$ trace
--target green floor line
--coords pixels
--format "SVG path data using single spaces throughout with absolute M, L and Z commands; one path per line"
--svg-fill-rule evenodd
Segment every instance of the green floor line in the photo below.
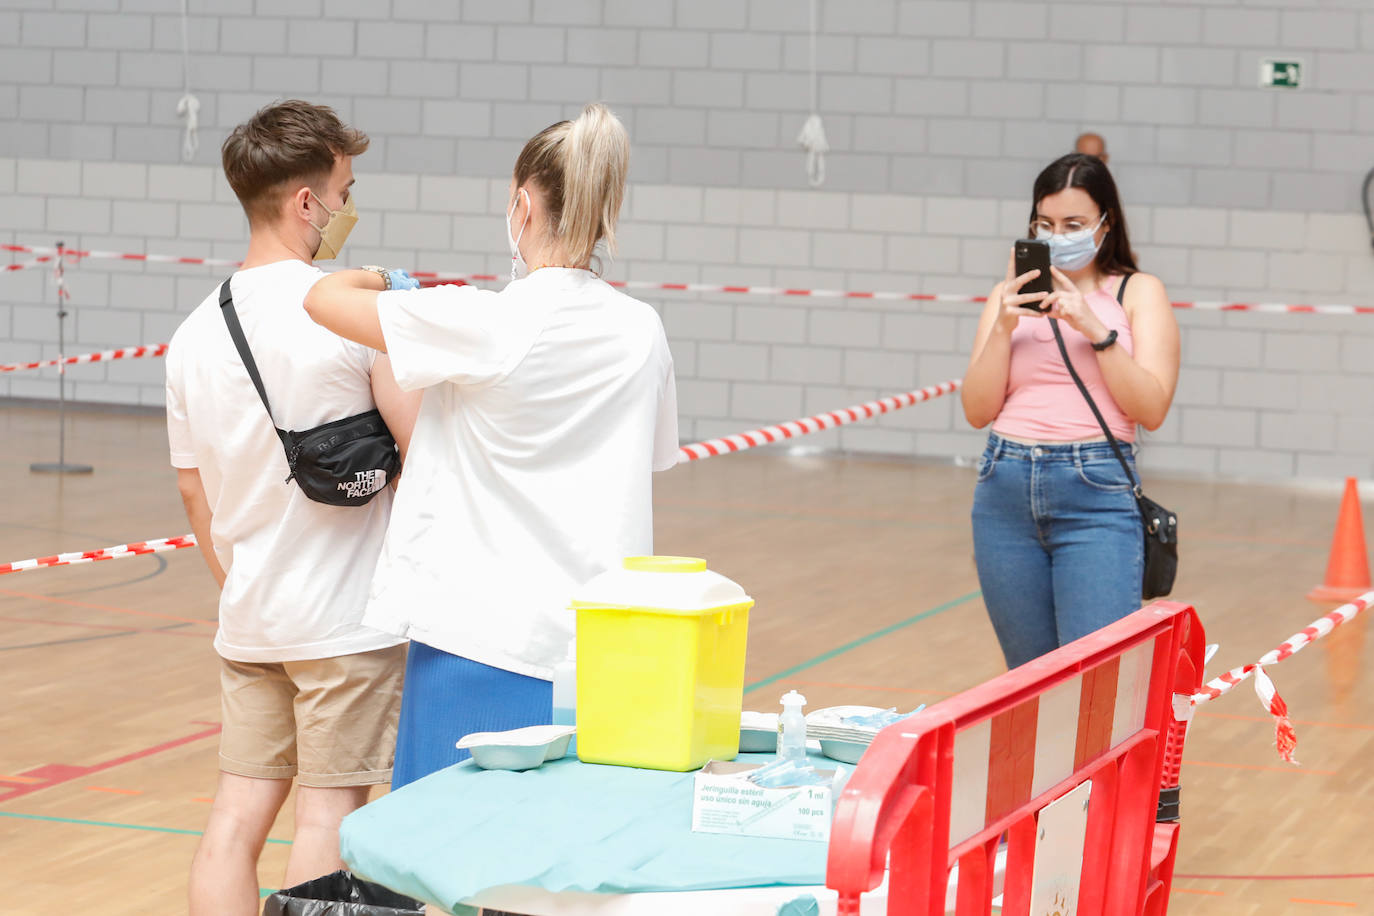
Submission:
M 745 686 L 745 693 L 762 688 L 859 647 L 891 634 L 911 625 L 952 609 L 981 596 L 981 589 L 969 593 L 864 636 L 756 682 Z
M 195 836 L 203 835 L 202 831 L 144 825 L 29 814 L 0 811 L 0 816 L 20 819 L 105 827 Z M 291 841 L 282 839 L 268 838 L 266 843 L 290 845 Z

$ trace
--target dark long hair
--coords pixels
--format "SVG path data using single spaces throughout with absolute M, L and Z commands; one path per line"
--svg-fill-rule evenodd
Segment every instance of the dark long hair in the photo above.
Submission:
M 1046 197 L 1071 187 L 1083 189 L 1098 206 L 1101 213 L 1105 214 L 1108 231 L 1095 258 L 1095 266 L 1102 275 L 1128 274 L 1139 271 L 1130 245 L 1127 224 L 1120 202 L 1116 185 L 1106 165 L 1097 157 L 1079 153 L 1070 153 L 1052 162 L 1036 178 L 1033 190 L 1033 203 L 1029 222 L 1034 222 L 1038 215 L 1038 203 Z

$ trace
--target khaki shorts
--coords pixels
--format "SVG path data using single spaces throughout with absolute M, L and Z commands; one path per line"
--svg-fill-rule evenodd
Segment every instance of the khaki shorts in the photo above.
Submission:
M 221 659 L 222 729 L 219 758 L 221 771 L 248 777 L 297 779 L 301 785 L 320 787 L 360 786 L 390 782 L 407 649 L 405 643 L 384 649 L 335 657 L 278 663 L 250 663 Z

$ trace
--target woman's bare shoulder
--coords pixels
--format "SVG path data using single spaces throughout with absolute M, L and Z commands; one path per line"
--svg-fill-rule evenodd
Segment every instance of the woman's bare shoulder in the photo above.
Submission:
M 1164 294 L 1165 288 L 1163 282 L 1157 276 L 1144 272 L 1136 272 L 1131 274 L 1127 289 L 1127 296 L 1134 292 L 1144 295 L 1159 295 Z

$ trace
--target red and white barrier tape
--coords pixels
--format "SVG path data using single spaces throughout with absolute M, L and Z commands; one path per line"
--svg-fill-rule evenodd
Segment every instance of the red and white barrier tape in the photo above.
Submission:
M 923 388 L 838 410 L 786 422 L 725 437 L 692 444 L 681 448 L 678 457 L 681 462 L 692 461 L 778 442 L 863 420 L 932 399 L 957 390 L 963 380 L 956 379 L 937 385 Z
M 1355 617 L 1374 603 L 1374 591 L 1370 591 L 1316 620 L 1255 662 L 1231 670 L 1210 681 L 1197 693 L 1191 696 L 1193 706 L 1200 705 L 1223 695 L 1248 678 L 1254 677 L 1256 692 L 1267 713 L 1274 717 L 1276 724 L 1276 746 L 1281 757 L 1287 762 L 1295 762 L 1293 755 L 1297 741 L 1295 731 L 1288 717 L 1287 707 L 1264 668 L 1289 658 L 1311 643 L 1329 634 L 1337 627 Z
M 893 301 L 919 301 L 978 304 L 986 303 L 988 297 L 946 293 L 913 293 L 889 291 L 863 291 L 694 283 L 671 283 L 632 280 L 628 281 L 607 281 L 616 288 L 718 294 L 739 294 L 829 299 Z M 1374 306 L 1343 304 L 1319 304 L 1251 303 L 1195 300 L 1172 302 L 1173 307 L 1177 310 L 1342 315 L 1374 314 Z M 411 276 L 433 282 L 498 282 L 504 278 L 488 274 L 451 274 L 414 271 Z
M 0 365 L 0 374 L 19 371 L 34 370 L 52 367 L 124 359 L 160 357 L 166 355 L 168 344 L 160 343 L 127 348 L 123 348 L 20 364 Z
M 19 561 L 0 565 L 0 575 L 37 569 L 102 561 L 169 551 L 196 546 L 196 538 L 191 534 L 181 536 L 126 544 L 89 551 L 68 553 Z
M 242 261 L 230 259 L 204 258 L 138 253 L 131 253 L 101 250 L 88 250 L 72 248 L 65 248 L 61 251 L 66 257 L 74 260 L 93 259 L 110 259 L 156 263 L 235 267 L 240 265 Z M 1 244 L 0 251 L 19 253 L 27 253 L 54 256 L 59 252 L 56 247 Z
M 862 420 L 918 403 L 952 392 L 960 386 L 960 379 L 834 411 L 728 437 L 689 445 L 679 450 L 680 461 L 690 461 L 767 444 Z M 0 575 L 36 569 L 136 556 L 196 546 L 195 536 L 189 535 L 128 544 L 91 551 L 61 554 L 0 565 Z
M 0 265 L 0 272 L 10 272 L 34 268 L 43 267 L 55 260 L 55 256 L 44 256 L 27 261 L 14 263 L 6 265 Z
M 921 301 L 977 304 L 986 302 L 986 297 L 941 293 L 915 293 L 888 291 L 861 291 L 817 288 L 796 288 L 773 286 L 665 282 L 630 280 L 610 282 L 617 288 L 655 291 L 800 297 L 820 299 L 844 299 L 890 301 Z M 1180 310 L 1269 313 L 1342 315 L 1374 315 L 1374 306 L 1346 304 L 1299 304 L 1210 301 L 1174 301 L 1173 307 Z M 65 254 L 72 259 L 113 259 L 159 263 L 233 267 L 241 262 L 229 259 L 199 258 L 94 250 L 64 249 Z M 428 285 L 445 282 L 469 283 L 478 282 L 502 282 L 505 278 L 492 274 L 447 273 L 415 270 L 410 274 Z M 49 247 L 3 244 L 0 251 L 48 255 L 55 255 L 58 249 Z M 25 262 L 21 267 L 35 266 L 33 262 Z M 6 269 L 20 269 L 19 265 Z

